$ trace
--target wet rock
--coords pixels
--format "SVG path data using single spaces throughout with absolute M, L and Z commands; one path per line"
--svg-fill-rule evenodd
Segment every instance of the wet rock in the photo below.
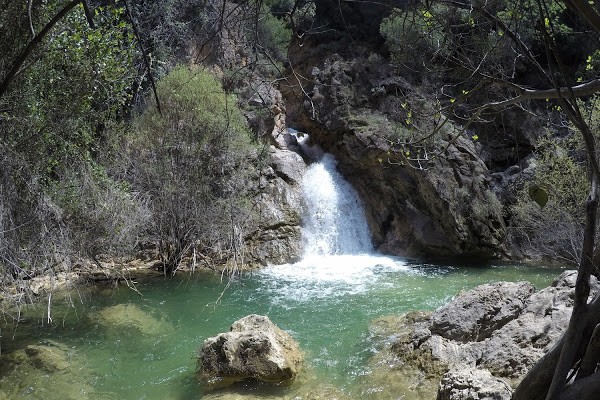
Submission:
M 69 362 L 67 357 L 68 351 L 64 346 L 50 345 L 52 346 L 28 345 L 25 349 L 25 353 L 28 357 L 28 361 L 38 369 L 49 372 L 63 371 L 69 367 Z
M 233 323 L 230 332 L 220 334 L 204 341 L 199 354 L 198 368 L 202 382 L 210 389 L 229 386 L 233 383 L 249 379 L 278 384 L 292 382 L 297 375 L 303 362 L 303 358 L 298 345 L 289 334 L 283 331 L 271 322 L 267 316 L 250 315 Z
M 99 398 L 91 385 L 92 377 L 91 372 L 80 355 L 62 343 L 50 341 L 34 345 L 29 345 L 25 348 L 0 356 L 0 399 L 10 399 L 69 400 L 82 400 Z
M 385 400 L 393 398 L 405 398 L 413 400 L 429 400 L 435 397 L 441 373 L 435 374 L 440 365 L 426 356 L 419 359 L 421 355 L 413 352 L 421 341 L 426 339 L 431 335 L 427 328 L 430 314 L 429 312 L 411 312 L 406 314 L 380 317 L 372 322 L 369 327 L 369 332 L 374 343 L 380 350 L 370 359 L 368 371 L 361 379 L 360 391 L 354 398 L 377 400 Z M 417 363 L 424 368 L 414 367 Z M 409 355 L 410 360 L 403 355 Z M 445 366 L 440 367 L 445 371 Z
M 238 388 L 232 387 L 211 392 L 202 396 L 202 400 L 306 400 L 351 400 L 355 398 L 347 395 L 337 388 L 330 385 L 317 382 L 307 382 L 300 387 L 288 388 L 257 386 L 250 386 L 245 385 Z
M 500 282 L 482 285 L 474 289 L 460 294 L 451 302 L 432 313 L 430 329 L 432 333 L 437 334 L 445 338 L 461 342 L 480 341 L 490 336 L 493 331 L 497 330 L 518 316 L 521 310 L 525 307 L 526 301 L 534 292 L 535 288 L 530 282 Z
M 430 400 L 435 398 L 439 381 L 439 377 L 433 379 L 421 370 L 408 364 L 387 347 L 383 350 L 378 352 L 370 359 L 368 371 L 361 378 L 360 390 L 354 398 L 358 399 L 379 400 L 400 399 L 423 400 Z
M 438 392 L 437 400 L 510 400 L 512 393 L 510 386 L 503 380 L 495 377 L 487 370 L 471 368 L 466 368 L 457 370 L 452 370 L 443 375 Z

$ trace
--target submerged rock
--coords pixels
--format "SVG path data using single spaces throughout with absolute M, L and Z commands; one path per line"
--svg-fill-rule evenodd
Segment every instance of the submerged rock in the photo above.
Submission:
M 22 349 L 0 356 L 0 399 L 15 399 L 64 400 L 81 400 L 98 398 L 91 383 L 92 379 L 92 374 L 80 355 L 64 344 L 52 341 L 46 342 L 34 345 L 29 345 Z
M 327 384 L 316 382 L 305 382 L 302 386 L 291 388 L 273 388 L 275 387 L 265 388 L 264 386 L 254 387 L 229 387 L 224 389 L 211 392 L 202 396 L 202 400 L 305 400 L 351 400 L 355 398 L 347 395 L 337 388 Z
M 172 332 L 174 327 L 162 320 L 143 310 L 139 306 L 132 304 L 121 304 L 104 308 L 97 313 L 97 322 L 102 325 L 110 331 L 113 330 L 120 334 L 126 331 L 132 332 L 136 334 L 149 335 L 157 335 Z
M 234 322 L 229 332 L 220 334 L 204 341 L 199 354 L 198 365 L 201 381 L 210 389 L 229 386 L 233 383 L 249 379 L 276 384 L 292 382 L 297 375 L 303 362 L 303 358 L 298 345 L 291 336 L 272 323 L 268 317 L 253 314 Z

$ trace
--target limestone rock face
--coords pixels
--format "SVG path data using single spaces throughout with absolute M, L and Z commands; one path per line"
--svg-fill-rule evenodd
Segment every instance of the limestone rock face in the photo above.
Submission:
M 495 375 L 518 380 L 548 351 L 566 330 L 572 310 L 576 271 L 565 271 L 553 282 L 552 286 L 543 289 L 531 295 L 527 300 L 525 306 L 517 318 L 509 322 L 501 329 L 497 330 L 485 341 L 481 343 L 481 357 L 479 361 L 483 367 L 487 368 Z M 593 296 L 600 288 L 598 282 L 593 276 L 591 288 Z
M 534 292 L 536 288 L 529 282 L 499 282 L 491 284 L 482 285 L 473 290 L 458 295 L 453 301 L 434 312 L 431 318 L 431 332 L 446 338 L 461 342 L 480 341 L 490 336 L 494 330 L 495 331 L 517 317 L 520 311 L 525 307 L 526 301 Z
M 382 252 L 404 256 L 465 256 L 485 258 L 506 254 L 505 243 L 506 232 L 501 204 L 490 187 L 490 172 L 480 155 L 477 145 L 468 135 L 461 135 L 458 128 L 448 125 L 447 131 L 438 135 L 439 154 L 424 165 L 409 166 L 404 149 L 397 144 L 404 140 L 402 130 L 407 118 L 405 99 L 398 92 L 426 105 L 428 101 L 426 96 L 397 74 L 395 69 L 382 58 L 365 50 L 364 54 L 345 58 L 328 50 L 329 57 L 316 58 L 317 49 L 309 50 L 304 54 L 300 48 L 293 65 L 304 65 L 304 75 L 313 79 L 304 86 L 305 92 L 282 89 L 286 102 L 289 123 L 309 133 L 312 141 L 336 157 L 340 171 L 358 192 L 363 203 L 375 246 Z
M 505 399 L 504 389 L 497 392 L 486 389 L 489 376 L 494 376 L 494 389 L 504 387 L 497 378 L 506 379 L 510 385 L 516 385 L 535 363 L 556 343 L 567 328 L 572 308 L 576 271 L 564 271 L 551 286 L 535 292 L 533 286 L 527 283 L 500 283 L 482 285 L 459 295 L 447 305 L 440 308 L 429 315 L 420 313 L 418 319 L 409 314 L 396 320 L 395 333 L 388 350 L 406 366 L 421 372 L 422 376 L 431 381 L 443 379 L 438 399 Z M 591 288 L 592 296 L 600 290 L 600 283 L 593 277 Z
M 495 377 L 488 371 L 479 369 L 469 368 L 458 370 L 452 370 L 443 375 L 438 392 L 437 400 L 510 400 L 512 393 L 510 386 L 503 380 Z
M 246 240 L 249 258 L 253 264 L 264 265 L 269 263 L 278 264 L 292 262 L 298 259 L 301 253 L 301 218 L 302 204 L 301 181 L 307 165 L 299 154 L 290 150 L 270 146 L 270 164 L 264 168 L 259 178 L 259 192 L 256 198 L 257 206 L 259 211 L 258 220 L 258 228 L 252 236 Z
M 220 334 L 204 341 L 199 354 L 198 365 L 201 380 L 210 389 L 225 387 L 233 383 L 249 379 L 278 384 L 292 381 L 298 373 L 303 361 L 298 345 L 289 334 L 283 331 L 271 322 L 267 316 L 250 315 L 235 322 L 231 327 L 230 332 Z

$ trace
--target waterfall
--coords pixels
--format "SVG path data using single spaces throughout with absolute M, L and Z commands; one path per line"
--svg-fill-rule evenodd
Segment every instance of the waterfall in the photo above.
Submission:
M 323 153 L 319 146 L 308 146 L 308 135 L 288 130 L 290 134 L 297 137 L 297 142 L 307 157 L 317 160 L 306 171 L 302 184 L 304 207 L 302 218 L 302 238 L 303 250 L 302 259 L 295 264 L 272 265 L 255 272 L 264 277 L 262 290 L 271 291 L 272 301 L 285 303 L 291 298 L 301 302 L 366 293 L 372 285 L 382 284 L 389 276 L 401 273 L 411 273 L 411 268 L 402 259 L 380 255 L 375 252 L 372 243 L 369 229 L 361 203 L 356 191 L 336 169 L 336 161 L 332 155 Z
M 341 175 L 336 168 L 336 162 L 332 155 L 326 153 L 320 161 L 311 165 L 305 175 L 302 185 L 305 207 L 303 219 L 304 225 L 302 235 L 305 257 L 314 256 L 340 255 L 344 254 L 353 255 L 369 253 L 373 251 L 369 230 L 360 200 L 355 190 Z

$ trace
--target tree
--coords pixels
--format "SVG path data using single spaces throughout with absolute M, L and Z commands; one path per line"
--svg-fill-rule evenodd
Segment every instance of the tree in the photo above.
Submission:
M 441 112 L 464 123 L 461 135 L 470 126 L 514 106 L 542 109 L 535 101 L 555 101 L 573 126 L 581 135 L 587 157 L 589 190 L 585 204 L 585 224 L 572 314 L 568 328 L 562 338 L 549 353 L 545 355 L 527 375 L 514 392 L 514 400 L 537 399 L 555 400 L 577 399 L 595 399 L 600 397 L 600 294 L 590 300 L 590 280 L 600 262 L 600 246 L 596 245 L 600 180 L 596 138 L 580 108 L 580 100 L 600 93 L 600 80 L 593 68 L 589 68 L 587 75 L 576 76 L 576 63 L 565 61 L 565 42 L 584 26 L 592 27 L 581 37 L 579 50 L 597 53 L 598 36 L 600 32 L 600 9 L 597 3 L 580 0 L 566 0 L 562 3 L 544 0 L 529 2 L 504 2 L 484 3 L 477 1 L 453 0 L 441 0 L 434 2 L 425 2 L 398 12 L 395 26 L 391 20 L 382 26 L 386 35 L 398 27 L 419 27 L 420 45 L 428 50 L 421 66 L 433 71 L 437 67 L 443 67 L 446 74 L 450 74 L 453 91 L 445 100 Z M 423 145 L 435 131 L 404 145 L 416 146 Z M 523 78 L 524 68 L 533 68 L 536 74 L 535 78 Z M 417 166 L 428 160 L 419 159 L 407 160 Z
M 21 2 L 2 0 L 0 6 L 3 10 L 0 19 L 0 79 L 2 90 L 0 97 L 0 176 L 0 265 L 7 279 L 19 279 L 68 268 L 79 256 L 94 257 L 100 253 L 118 254 L 131 249 L 138 238 L 139 228 L 146 223 L 143 199 L 127 190 L 123 182 L 107 173 L 105 165 L 111 165 L 110 157 L 112 142 L 123 126 L 123 116 L 131 95 L 131 83 L 136 80 L 135 60 L 137 56 L 134 39 L 124 15 L 124 9 L 117 4 L 90 10 L 80 2 L 63 1 Z
M 132 167 L 124 172 L 134 191 L 146 194 L 153 216 L 149 236 L 158 243 L 164 275 L 171 276 L 180 268 L 183 259 L 193 253 L 206 262 L 239 262 L 243 256 L 242 243 L 252 211 L 248 188 L 252 180 L 254 163 L 258 161 L 251 136 L 233 95 L 226 94 L 217 80 L 207 71 L 179 66 L 159 81 L 157 90 L 164 106 L 161 114 L 153 108 L 147 110 L 135 122 L 131 134 L 125 139 L 128 159 L 120 164 Z

